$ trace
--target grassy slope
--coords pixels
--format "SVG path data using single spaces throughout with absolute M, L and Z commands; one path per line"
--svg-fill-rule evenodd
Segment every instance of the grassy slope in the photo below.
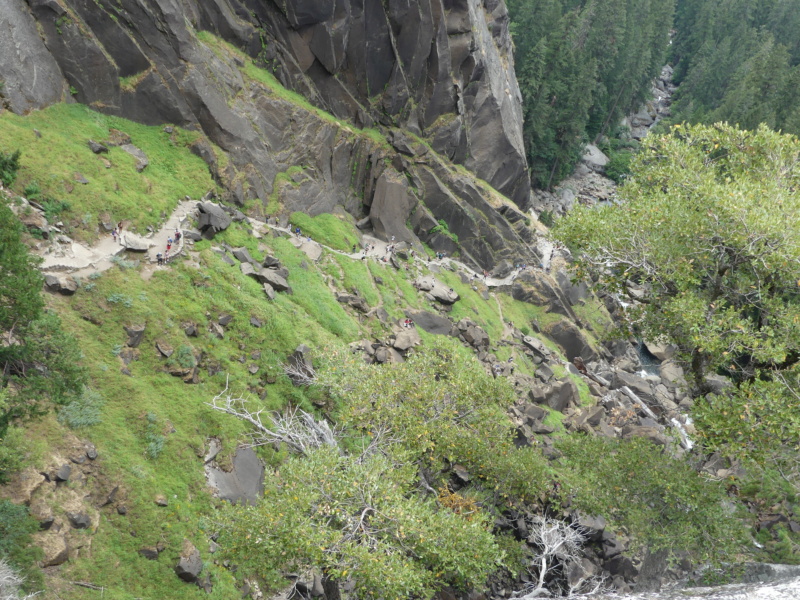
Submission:
M 395 320 L 408 308 L 434 309 L 411 285 L 411 273 L 373 262 L 361 262 L 327 252 L 316 266 L 285 239 L 256 240 L 237 224 L 213 241 L 248 247 L 254 258 L 273 253 L 289 268 L 294 295 L 281 294 L 269 303 L 258 285 L 222 260 L 207 241 L 196 244 L 198 268 L 182 260 L 144 282 L 136 269 L 115 268 L 96 279 L 88 280 L 73 298 L 47 297 L 51 307 L 61 315 L 66 328 L 78 339 L 91 375 L 91 385 L 103 395 L 102 423 L 76 432 L 97 445 L 104 477 L 122 487 L 129 513 L 121 517 L 110 506 L 102 510 L 102 525 L 93 537 L 92 550 L 57 569 L 48 581 L 54 592 L 43 596 L 67 600 L 87 597 L 87 590 L 64 583 L 87 580 L 105 587 L 105 598 L 205 598 L 200 589 L 180 582 L 172 572 L 184 539 L 190 539 L 201 551 L 216 585 L 211 598 L 236 598 L 230 573 L 209 561 L 207 531 L 212 531 L 215 500 L 206 491 L 201 458 L 207 438 L 215 435 L 223 441 L 222 463 L 228 461 L 246 429 L 232 418 L 211 411 L 204 403 L 224 388 L 228 376 L 233 391 L 251 390 L 264 398 L 256 402 L 271 410 L 290 404 L 313 407 L 308 392 L 292 386 L 279 367 L 283 359 L 301 342 L 317 349 L 366 337 L 383 337 L 388 330 L 375 319 L 365 320 L 336 301 L 327 282 L 342 290 L 359 289 L 371 307 L 381 304 Z M 214 186 L 204 164 L 187 150 L 196 134 L 178 131 L 171 136 L 158 129 L 100 115 L 80 105 L 62 105 L 25 117 L 0 115 L 0 150 L 23 149 L 23 160 L 17 190 L 35 180 L 47 195 L 70 201 L 71 208 L 64 216 L 76 237 L 89 240 L 97 236 L 97 218 L 128 219 L 138 229 L 157 224 L 184 195 L 197 197 Z M 504 329 L 496 299 L 485 300 L 452 272 L 438 275 L 462 295 L 450 316 L 456 320 L 467 316 L 482 326 L 496 343 Z M 178 348 L 187 347 L 205 364 L 222 369 L 211 377 L 204 368 L 198 385 L 189 385 L 165 372 L 166 362 L 155 350 L 156 339 Z M 133 158 L 115 148 L 109 153 L 110 169 L 86 146 L 86 139 L 105 140 L 111 127 L 125 131 L 152 161 L 142 174 L 135 171 Z M 359 236 L 351 223 L 325 214 L 301 225 L 316 238 L 347 250 Z M 31 462 L 42 468 L 49 447 L 56 448 L 66 431 L 52 416 L 31 425 Z M 501 295 L 502 316 L 520 329 L 549 318 L 542 310 Z M 147 330 L 136 360 L 129 365 L 131 376 L 123 375 L 119 352 L 127 341 L 123 326 L 146 322 Z M 243 69 L 303 107 L 306 103 L 248 62 Z M 222 312 L 235 316 L 221 341 L 209 333 L 206 326 Z M 147 427 L 166 439 L 160 456 L 147 455 Z M 138 555 L 139 548 L 165 542 L 166 549 L 155 563 Z M 200 337 L 187 339 L 181 325 L 190 321 L 199 325 Z M 517 356 L 518 369 L 533 374 L 535 366 Z M 91 181 L 87 186 L 70 183 L 76 171 Z M 157 494 L 167 495 L 169 507 L 159 507 L 152 501 Z M 510 348 L 500 346 L 496 354 L 504 360 L 511 356 Z M 263 321 L 261 329 L 249 325 L 251 315 Z M 354 134 L 373 138 L 377 132 L 355 130 Z M 209 39 L 221 51 L 233 51 L 221 42 Z M 246 369 L 254 363 L 260 368 L 255 376 Z M 265 459 L 277 460 L 265 450 Z
M 96 236 L 96 225 L 102 221 L 116 222 L 124 220 L 143 233 L 147 225 L 155 226 L 186 194 L 196 199 L 216 187 L 203 160 L 187 151 L 187 147 L 200 138 L 201 134 L 175 128 L 171 135 L 159 127 L 149 127 L 119 118 L 103 115 L 79 104 L 60 104 L 22 117 L 5 110 L 0 115 L 0 151 L 22 150 L 21 167 L 15 187 L 21 192 L 29 183 L 36 182 L 45 196 L 70 203 L 70 208 L 59 217 L 68 226 L 66 232 L 81 239 L 93 240 Z M 100 142 L 108 139 L 111 127 L 130 135 L 133 144 L 145 151 L 150 163 L 141 174 L 136 171 L 136 159 L 119 148 L 110 148 L 108 154 L 93 155 L 86 144 L 89 139 Z M 88 184 L 76 183 L 76 173 L 88 179 Z

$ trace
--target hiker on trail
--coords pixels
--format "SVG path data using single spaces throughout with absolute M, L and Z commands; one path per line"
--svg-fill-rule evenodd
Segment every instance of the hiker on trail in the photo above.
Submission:
M 123 228 L 123 223 L 121 220 L 118 224 L 117 228 L 120 235 L 122 234 Z
M 356 252 L 357 245 L 354 242 L 352 249 L 352 253 L 355 254 Z
M 180 231 L 176 229 L 175 235 L 174 237 L 176 245 L 179 241 L 181 237 L 181 233 Z
M 395 235 L 391 236 L 391 242 L 394 242 L 395 240 L 395 236 L 393 236 Z
M 157 261 L 157 265 L 159 265 L 159 266 L 163 265 L 163 256 L 160 252 L 156 254 Z
M 114 228 L 111 233 L 113 241 L 116 242 L 117 240 L 117 230 L 118 229 Z
M 166 260 L 170 259 L 169 258 L 169 254 L 171 249 L 172 244 L 172 240 L 170 239 L 167 244 L 166 247 Z

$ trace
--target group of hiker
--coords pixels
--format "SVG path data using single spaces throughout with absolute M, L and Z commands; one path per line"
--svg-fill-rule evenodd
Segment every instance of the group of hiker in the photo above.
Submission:
M 173 244 L 178 245 L 182 237 L 182 234 L 180 230 L 176 228 L 175 233 L 167 240 L 164 252 L 158 252 L 156 255 L 156 259 L 157 265 L 162 266 L 169 262 Z M 117 226 L 112 229 L 111 234 L 114 241 L 124 245 L 124 242 L 122 237 L 123 223 L 121 220 Z
M 169 260 L 173 242 L 176 246 L 178 244 L 182 236 L 180 230 L 176 229 L 174 236 L 169 238 L 168 239 L 166 244 L 165 253 L 158 252 L 156 255 L 157 265 L 162 265 L 166 264 Z

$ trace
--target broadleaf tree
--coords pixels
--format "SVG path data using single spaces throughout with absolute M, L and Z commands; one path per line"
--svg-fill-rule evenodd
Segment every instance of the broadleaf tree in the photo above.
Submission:
M 796 371 L 800 357 L 800 143 L 794 136 L 776 133 L 763 126 L 755 131 L 743 131 L 723 123 L 710 126 L 674 126 L 669 134 L 648 137 L 632 166 L 633 175 L 621 189 L 618 206 L 577 209 L 560 222 L 556 236 L 572 248 L 580 274 L 591 276 L 602 289 L 637 301 L 627 309 L 628 325 L 648 340 L 664 337 L 676 344 L 699 392 L 708 392 L 707 378 L 711 373 L 728 375 L 736 385 L 730 393 L 697 402 L 698 434 L 709 448 L 751 457 L 765 449 L 759 444 L 771 436 L 773 445 L 796 449 L 800 441 L 800 428 L 785 425 L 795 423 L 800 410 L 796 388 Z

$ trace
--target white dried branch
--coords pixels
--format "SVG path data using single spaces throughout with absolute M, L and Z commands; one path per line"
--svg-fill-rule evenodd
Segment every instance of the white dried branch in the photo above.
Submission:
M 20 576 L 10 564 L 4 559 L 0 558 L 0 600 L 28 600 L 37 596 L 39 592 L 23 596 L 21 594 L 21 588 L 24 582 L 24 578 Z
M 251 440 L 250 447 L 284 443 L 291 451 L 307 456 L 311 451 L 326 446 L 338 447 L 339 432 L 324 420 L 318 420 L 312 415 L 298 408 L 288 408 L 284 413 L 266 412 L 263 408 L 253 412 L 248 406 L 248 400 L 242 397 L 235 397 L 228 393 L 228 385 L 226 380 L 226 388 L 206 404 L 215 410 L 231 415 L 250 424 L 254 429 L 249 433 Z
M 283 371 L 292 381 L 296 386 L 309 386 L 314 385 L 317 381 L 317 373 L 313 366 L 308 362 L 303 362 L 296 360 L 290 360 L 282 365 Z
M 538 574 L 538 582 L 529 584 L 520 600 L 528 600 L 546 595 L 545 580 L 548 573 L 563 566 L 570 562 L 580 561 L 582 548 L 586 538 L 583 528 L 576 528 L 564 522 L 546 517 L 535 516 L 526 523 L 529 531 L 528 543 L 537 550 L 532 566 L 534 574 Z

